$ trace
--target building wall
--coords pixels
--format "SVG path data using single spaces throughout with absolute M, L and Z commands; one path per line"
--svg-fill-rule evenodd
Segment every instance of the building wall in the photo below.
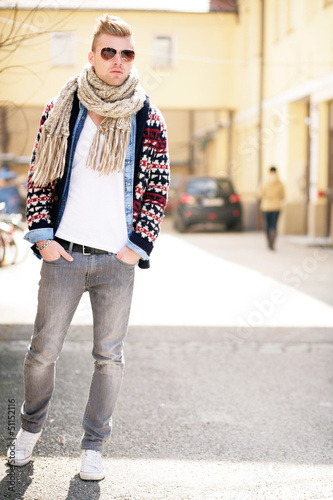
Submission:
M 256 227 L 256 186 L 258 181 L 264 177 L 268 167 L 272 164 L 276 165 L 286 186 L 287 196 L 280 230 L 286 233 L 307 233 L 314 236 L 326 236 L 328 203 L 327 196 L 318 196 L 328 189 L 328 133 L 327 104 L 333 97 L 333 59 L 331 53 L 333 42 L 332 24 L 333 20 L 333 4 L 324 0 L 287 0 L 283 1 L 265 0 L 265 27 L 262 132 L 262 148 L 259 147 L 258 130 L 260 117 L 259 110 L 259 87 L 255 75 L 260 73 L 260 57 L 256 58 L 257 39 L 253 39 L 253 47 L 243 54 L 246 60 L 242 81 L 251 82 L 248 95 L 240 99 L 235 118 L 234 160 L 237 164 L 236 172 L 240 172 L 236 179 L 236 183 L 252 214 L 247 227 Z M 239 0 L 241 32 L 242 39 L 248 39 L 248 32 L 252 29 L 260 33 L 260 1 Z M 258 159 L 261 153 L 261 167 Z
M 307 218 L 307 208 L 309 197 L 309 185 L 308 170 L 309 166 L 308 149 L 308 129 L 307 120 L 309 112 L 308 107 L 307 100 L 290 103 L 289 108 L 290 123 L 288 129 L 288 144 L 286 154 L 286 167 L 284 172 L 284 176 L 287 181 L 286 185 L 287 197 L 287 203 L 284 210 L 285 215 L 284 220 L 285 230 L 292 234 L 305 234 L 307 230 L 308 219 Z
M 140 73 L 142 84 L 158 107 L 165 109 L 210 109 L 236 107 L 237 96 L 231 81 L 232 76 L 228 62 L 236 58 L 237 17 L 233 14 L 198 14 L 178 13 L 118 11 L 114 12 L 131 24 L 135 34 L 137 56 L 135 63 Z M 43 34 L 22 42 L 19 49 L 10 56 L 10 65 L 15 67 L 6 71 L 6 78 L 1 78 L 2 98 L 20 105 L 31 106 L 43 106 L 52 95 L 56 95 L 59 89 L 70 77 L 79 72 L 87 61 L 87 55 L 90 49 L 92 28 L 96 18 L 103 13 L 98 11 L 79 11 L 75 12 L 59 10 L 50 11 L 42 10 L 43 22 L 38 21 L 38 12 L 26 22 L 27 11 L 19 11 L 15 25 L 22 23 L 24 32 L 30 34 L 37 28 L 45 30 L 74 32 L 76 41 L 76 64 L 66 67 L 50 65 L 50 34 Z M 176 54 L 174 67 L 166 69 L 154 68 L 152 62 L 152 42 L 154 35 L 173 35 L 175 42 Z M 8 32 L 12 24 L 12 11 L 3 10 L 0 17 L 9 19 L 3 31 Z

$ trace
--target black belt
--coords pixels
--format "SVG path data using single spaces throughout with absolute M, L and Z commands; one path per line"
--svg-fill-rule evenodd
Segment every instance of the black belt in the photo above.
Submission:
M 72 251 L 82 253 L 83 255 L 100 254 L 108 254 L 109 252 L 107 251 L 94 248 L 87 246 L 74 243 L 72 245 Z M 58 242 L 66 250 L 68 250 L 71 244 L 71 242 L 62 239 L 55 236 L 54 240 Z

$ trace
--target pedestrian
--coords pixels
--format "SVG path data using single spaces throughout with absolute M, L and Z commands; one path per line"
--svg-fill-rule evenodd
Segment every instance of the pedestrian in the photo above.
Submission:
M 274 251 L 277 232 L 277 224 L 282 205 L 282 201 L 285 196 L 284 186 L 279 178 L 276 166 L 270 166 L 269 173 L 267 179 L 265 179 L 261 186 L 259 195 L 260 201 L 260 206 L 263 216 L 266 236 L 269 249 Z
M 124 367 L 123 344 L 127 332 L 136 263 L 141 268 L 149 268 L 149 257 L 158 233 L 166 204 L 169 174 L 166 127 L 160 111 L 152 105 L 140 84 L 134 62 L 135 54 L 132 28 L 121 18 L 105 14 L 97 19 L 87 66 L 64 85 L 57 97 L 47 104 L 41 120 L 28 177 L 27 212 L 28 230 L 26 239 L 32 243 L 34 252 L 43 259 L 34 332 L 24 362 L 24 402 L 21 409 L 21 428 L 8 454 L 9 464 L 23 466 L 31 460 L 33 448 L 40 437 L 54 387 L 55 365 L 75 311 L 84 291 L 89 292 L 93 315 L 93 347 L 94 369 L 82 425 L 83 429 L 80 477 L 85 480 L 99 480 L 105 477 L 102 455 L 104 445 L 111 435 L 111 419 L 121 385 Z

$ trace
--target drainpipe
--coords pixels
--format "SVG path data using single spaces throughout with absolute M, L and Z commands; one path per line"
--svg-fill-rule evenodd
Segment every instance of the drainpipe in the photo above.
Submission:
M 264 47 L 265 39 L 264 35 L 265 7 L 265 0 L 261 0 L 261 15 L 260 52 L 260 62 L 259 85 L 259 112 L 258 135 L 258 181 L 261 182 L 262 170 L 262 139 L 263 117 L 263 110 L 264 88 L 264 58 L 265 54 L 264 51 L 265 45 Z
M 229 114 L 228 135 L 228 146 L 227 157 L 228 173 L 231 177 L 232 173 L 232 167 L 233 147 L 233 111 L 229 109 L 228 116 Z
M 190 139 L 189 150 L 189 174 L 192 175 L 195 173 L 195 148 L 193 140 L 193 136 L 195 128 L 194 125 L 195 115 L 195 111 L 191 110 L 189 112 L 189 135 Z
M 262 142 L 263 130 L 263 110 L 264 88 L 264 71 L 265 49 L 265 0 L 261 0 L 260 25 L 260 52 L 259 85 L 259 99 L 258 134 L 258 164 L 257 181 L 258 185 L 260 185 L 262 178 L 263 154 L 263 146 Z M 257 230 L 261 228 L 261 216 L 259 208 L 259 204 L 258 206 Z

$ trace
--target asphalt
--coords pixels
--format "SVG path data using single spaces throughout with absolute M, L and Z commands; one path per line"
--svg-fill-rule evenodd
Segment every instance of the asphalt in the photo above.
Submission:
M 11 469 L 6 466 L 5 453 L 10 437 L 8 427 L 9 417 L 15 413 L 15 428 L 19 430 L 19 413 L 23 398 L 22 364 L 32 330 L 40 263 L 31 256 L 18 265 L 0 269 L 1 290 L 0 315 L 0 353 L 1 427 L 0 499 L 43 500 L 47 499 L 186 500 L 333 500 L 333 298 L 332 293 L 333 251 L 330 245 L 297 238 L 279 237 L 277 252 L 268 252 L 261 233 L 194 233 L 180 236 L 173 231 L 166 220 L 155 250 L 151 271 L 138 270 L 134 300 L 126 348 L 126 368 L 123 386 L 114 416 L 112 438 L 105 448 L 106 479 L 98 482 L 81 481 L 78 474 L 82 417 L 93 367 L 91 352 L 91 320 L 88 299 L 83 298 L 57 364 L 56 387 L 45 428 L 35 449 L 33 461 L 24 467 Z

